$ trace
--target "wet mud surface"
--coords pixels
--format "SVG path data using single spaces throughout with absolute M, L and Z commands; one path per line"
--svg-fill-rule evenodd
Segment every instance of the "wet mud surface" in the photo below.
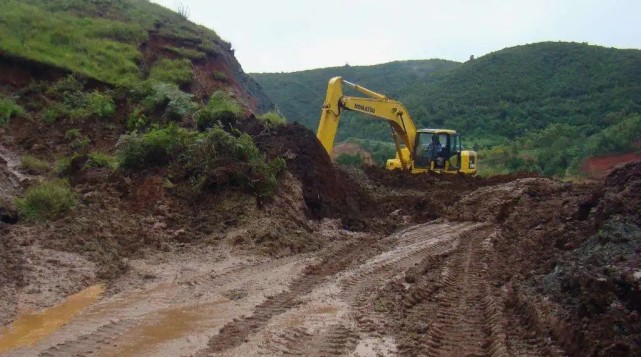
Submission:
M 523 174 L 487 178 L 431 175 L 410 175 L 373 168 L 358 169 L 334 166 L 311 133 L 296 124 L 268 130 L 251 121 L 239 126 L 252 135 L 265 155 L 285 157 L 288 167 L 274 198 L 258 204 L 255 198 L 235 191 L 218 191 L 191 202 L 164 185 L 162 169 L 127 176 L 94 169 L 82 169 L 72 175 L 72 185 L 80 204 L 68 217 L 44 225 L 18 221 L 0 223 L 0 320 L 4 328 L 0 339 L 13 334 L 12 323 L 63 304 L 66 298 L 100 282 L 107 285 L 100 298 L 38 340 L 16 338 L 2 353 L 13 356 L 263 355 L 475 355 L 479 356 L 564 355 L 636 355 L 640 352 L 641 262 L 641 163 L 631 163 L 615 169 L 600 183 L 579 184 Z M 38 177 L 24 177 L 17 165 L 19 146 L 3 146 L 0 175 L 7 178 L 0 188 L 6 198 L 2 213 L 15 211 L 10 202 Z

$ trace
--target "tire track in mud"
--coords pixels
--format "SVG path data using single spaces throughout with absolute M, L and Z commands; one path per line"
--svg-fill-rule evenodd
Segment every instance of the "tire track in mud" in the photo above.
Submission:
M 111 321 L 99 327 L 95 330 L 89 333 L 77 337 L 77 338 L 60 343 L 48 348 L 38 355 L 42 357 L 86 356 L 98 353 L 102 347 L 110 344 L 115 338 L 124 334 L 135 324 L 135 320 L 126 320 L 122 321 Z
M 499 356 L 507 354 L 502 342 L 496 339 L 503 333 L 501 323 L 496 323 L 493 314 L 498 310 L 490 309 L 491 303 L 486 300 L 488 291 L 486 277 L 488 248 L 487 250 L 479 239 L 484 239 L 492 228 L 487 228 L 462 237 L 460 245 L 456 252 L 448 259 L 440 273 L 440 281 L 439 288 L 431 299 L 436 304 L 432 308 L 435 314 L 425 327 L 425 332 L 416 352 L 430 356 L 451 355 Z
M 380 336 L 391 332 L 395 335 L 400 353 L 404 355 L 425 355 L 430 356 L 451 355 L 500 356 L 508 355 L 502 315 L 502 307 L 493 296 L 487 281 L 489 256 L 491 251 L 491 236 L 496 229 L 486 224 L 478 224 L 466 229 L 461 226 L 452 225 L 452 232 L 459 232 L 456 246 L 449 245 L 434 250 L 416 265 L 405 272 L 405 280 L 398 279 L 371 297 L 360 309 L 357 320 L 362 328 Z M 374 319 L 371 310 L 372 305 L 381 307 L 381 311 Z
M 269 326 L 265 323 L 267 329 L 261 350 L 265 354 L 308 355 L 344 355 L 353 351 L 361 339 L 361 335 L 370 335 L 376 328 L 364 328 L 363 320 L 372 318 L 372 310 L 366 316 L 353 313 L 361 306 L 365 304 L 369 295 L 382 287 L 391 279 L 429 257 L 441 256 L 457 247 L 458 239 L 463 232 L 476 229 L 483 225 L 476 223 L 444 224 L 431 223 L 410 228 L 381 240 L 387 248 L 358 265 L 349 266 L 336 273 L 335 278 L 324 285 L 337 287 L 339 291 L 337 298 L 345 302 L 351 312 L 344 318 L 325 320 L 324 324 L 329 324 L 329 327 L 322 327 L 313 332 L 303 326 L 279 328 L 278 324 Z M 318 296 L 311 300 L 321 301 L 325 299 Z M 320 288 L 326 292 L 332 288 Z M 304 316 L 303 320 L 308 320 L 311 316 Z M 354 318 L 361 318 L 358 324 Z M 294 315 L 301 316 L 300 311 Z M 313 311 L 308 309 L 303 311 Z
M 229 323 L 222 328 L 219 333 L 213 336 L 208 343 L 208 348 L 202 351 L 197 355 L 204 355 L 223 352 L 239 346 L 245 342 L 251 336 L 263 329 L 273 317 L 281 314 L 300 305 L 304 302 L 301 298 L 309 293 L 317 286 L 344 269 L 376 254 L 383 250 L 380 244 L 376 244 L 375 240 L 370 239 L 342 244 L 339 248 L 326 253 L 321 262 L 305 269 L 303 276 L 290 283 L 290 289 L 274 296 L 268 297 L 266 301 L 255 308 L 253 315 Z M 292 350 L 297 349 L 292 346 Z
M 368 259 L 361 264 L 346 269 L 337 273 L 331 284 L 339 288 L 340 292 L 338 297 L 347 303 L 351 310 L 360 305 L 367 297 L 366 291 L 376 290 L 382 286 L 392 277 L 400 273 L 406 268 L 412 266 L 431 250 L 439 250 L 443 247 L 456 246 L 456 234 L 446 234 L 452 232 L 451 224 L 440 224 L 429 223 L 424 225 L 414 226 L 382 239 L 387 249 Z M 264 354 L 277 353 L 291 355 L 344 355 L 354 350 L 360 339 L 361 332 L 352 317 L 338 321 L 325 321 L 331 325 L 327 328 L 322 328 L 312 333 L 308 330 L 300 328 L 287 328 L 283 331 L 271 334 L 276 336 L 265 340 L 268 345 Z M 473 225 L 465 223 L 457 226 L 462 228 Z M 284 336 L 296 336 L 288 339 Z
M 233 266 L 217 272 L 208 271 L 187 277 L 180 277 L 171 282 L 160 283 L 149 289 L 135 291 L 125 295 L 115 296 L 96 305 L 86 312 L 76 321 L 60 330 L 52 345 L 47 346 L 47 341 L 33 349 L 23 351 L 29 355 L 39 355 L 44 357 L 57 356 L 79 356 L 90 355 L 114 349 L 120 338 L 134 332 L 148 320 L 153 318 L 164 311 L 174 309 L 186 303 L 193 304 L 195 297 L 199 296 L 198 291 L 211 289 L 224 290 L 231 285 L 254 276 L 257 272 L 269 270 L 270 271 L 304 258 L 298 257 L 287 257 L 280 259 L 259 262 L 247 265 Z
M 509 325 L 515 328 L 508 330 L 508 347 L 512 355 L 545 356 L 550 356 L 559 357 L 568 355 L 552 340 L 551 334 L 541 328 L 541 318 L 537 310 L 533 305 L 529 303 L 528 298 L 521 293 L 513 292 L 509 299 Z

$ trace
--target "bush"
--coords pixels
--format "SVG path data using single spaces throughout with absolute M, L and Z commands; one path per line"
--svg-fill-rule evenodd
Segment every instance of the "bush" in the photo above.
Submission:
M 236 132 L 232 134 L 217 126 L 206 132 L 200 133 L 171 125 L 165 128 L 155 128 L 144 134 L 135 132 L 121 137 L 117 146 L 117 156 L 120 167 L 126 170 L 138 170 L 169 165 L 175 177 L 190 183 L 192 192 L 198 193 L 210 188 L 225 186 L 233 186 L 242 188 L 260 197 L 271 196 L 277 184 L 277 177 L 285 169 L 285 160 L 278 158 L 268 161 L 256 146 L 251 137 L 247 134 Z
M 0 126 L 5 125 L 9 122 L 10 119 L 16 116 L 24 114 L 24 109 L 16 103 L 14 99 L 8 97 L 0 96 Z
M 106 118 L 110 117 L 115 113 L 116 109 L 112 96 L 111 91 L 95 91 L 88 93 L 84 92 L 84 83 L 73 75 L 69 75 L 50 86 L 45 92 L 55 101 L 51 103 L 47 102 L 46 109 L 42 111 L 41 118 L 45 123 L 52 124 L 61 118 L 68 118 L 74 120 L 80 120 L 95 116 L 102 118 Z
M 167 165 L 174 156 L 175 150 L 189 135 L 188 131 L 184 129 L 178 128 L 174 125 L 171 125 L 163 129 L 155 128 L 147 133 L 143 134 L 135 132 L 121 136 L 117 144 L 117 153 L 116 155 L 119 166 L 126 170 L 137 170 Z
M 87 103 L 92 112 L 102 118 L 106 118 L 111 116 L 115 113 L 116 107 L 114 103 L 112 98 L 108 95 L 106 95 L 97 91 L 94 91 L 87 95 Z
M 157 83 L 151 83 L 148 94 L 143 101 L 147 111 L 163 111 L 163 118 L 173 121 L 177 121 L 182 119 L 196 110 L 199 106 L 192 101 L 193 95 L 181 91 L 176 85 L 165 83 Z
M 132 131 L 137 130 L 142 128 L 148 124 L 148 120 L 146 115 L 142 111 L 140 108 L 136 108 L 129 116 L 127 120 L 127 130 Z
M 69 212 L 73 207 L 75 203 L 75 197 L 67 182 L 63 180 L 50 181 L 42 182 L 37 185 L 30 188 L 25 192 L 24 196 L 15 200 L 20 216 L 30 221 L 43 221 L 52 220 L 60 217 Z
M 54 170 L 57 176 L 62 177 L 66 176 L 70 174 L 71 174 L 71 162 L 72 158 L 68 157 L 64 157 L 57 160 L 56 161 L 54 165 Z
M 67 140 L 79 138 L 81 135 L 80 129 L 76 128 L 70 128 L 72 129 L 68 129 L 65 133 L 65 139 L 69 139 Z
M 209 187 L 229 185 L 244 188 L 259 197 L 268 197 L 272 195 L 277 183 L 277 177 L 285 170 L 285 162 L 281 157 L 268 161 L 256 146 L 251 137 L 244 133 L 239 133 L 235 136 L 215 125 L 210 131 L 198 135 L 197 139 L 190 143 L 180 161 L 181 171 L 185 172 L 195 191 L 201 191 Z
M 213 79 L 222 82 L 227 82 L 228 80 L 228 78 L 226 74 L 220 71 L 213 71 L 212 74 L 211 73 Z
M 38 175 L 43 174 L 47 172 L 51 169 L 50 165 L 47 162 L 37 158 L 37 157 L 30 155 L 26 155 L 21 158 L 21 167 L 26 173 Z
M 257 117 L 263 124 L 269 127 L 273 127 L 285 124 L 287 123 L 286 119 L 277 113 L 273 112 L 268 112 L 258 117 Z
M 195 113 L 196 123 L 199 130 L 205 130 L 219 124 L 235 123 L 235 122 L 242 112 L 242 107 L 227 92 L 221 91 L 215 91 L 206 106 Z
M 88 154 L 88 159 L 86 163 L 85 162 L 85 167 L 90 168 L 108 168 L 113 170 L 117 168 L 118 163 L 115 158 L 107 154 L 99 152 L 92 152 Z
M 193 80 L 193 71 L 191 61 L 188 59 L 179 59 L 175 60 L 163 58 L 157 61 L 152 68 L 149 77 L 149 79 L 160 82 L 173 83 L 179 85 L 187 84 Z

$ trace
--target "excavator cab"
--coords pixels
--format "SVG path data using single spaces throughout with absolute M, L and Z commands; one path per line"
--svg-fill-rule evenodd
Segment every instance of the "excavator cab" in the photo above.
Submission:
M 438 172 L 458 172 L 460 168 L 461 156 L 462 148 L 459 134 L 452 130 L 442 129 L 420 129 L 416 138 L 414 167 L 418 170 L 428 170 Z

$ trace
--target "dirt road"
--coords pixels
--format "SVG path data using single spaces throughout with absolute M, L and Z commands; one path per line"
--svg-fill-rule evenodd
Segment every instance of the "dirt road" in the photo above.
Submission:
M 435 221 L 413 226 L 382 239 L 362 234 L 337 242 L 320 252 L 278 259 L 239 256 L 221 250 L 191 249 L 170 254 L 160 254 L 131 262 L 133 270 L 111 288 L 111 293 L 84 310 L 67 324 L 30 346 L 24 346 L 7 352 L 7 356 L 130 355 L 247 355 L 268 354 L 327 355 L 549 355 L 561 352 L 550 343 L 535 338 L 526 318 L 515 314 L 508 316 L 502 309 L 505 292 L 496 290 L 491 283 L 493 256 L 492 238 L 497 234 L 496 227 L 485 223 Z

